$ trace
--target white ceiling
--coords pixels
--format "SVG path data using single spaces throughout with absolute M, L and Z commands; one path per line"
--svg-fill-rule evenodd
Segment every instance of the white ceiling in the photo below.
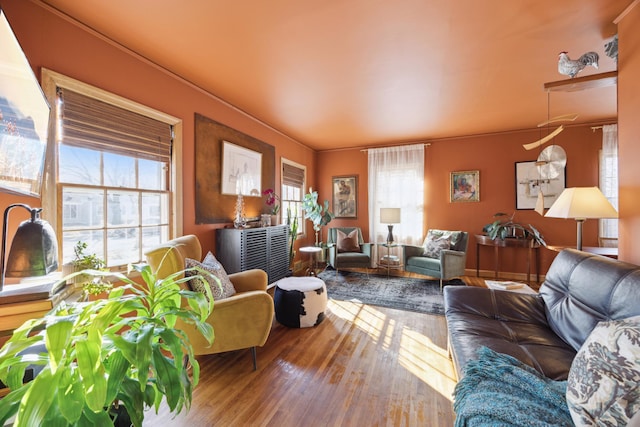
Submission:
M 600 54 L 600 69 L 586 68 L 579 76 L 617 69 L 614 61 L 604 55 L 604 42 L 617 32 L 613 21 L 632 0 L 408 0 L 398 1 L 368 0 L 327 0 L 315 2 L 296 0 L 137 0 L 36 0 L 58 10 L 299 141 L 315 149 L 368 146 L 533 128 L 548 116 L 579 112 L 578 122 L 591 123 L 616 117 L 616 86 L 566 93 L 551 92 L 549 113 L 543 83 L 567 78 L 557 73 L 557 54 L 566 50 L 573 59 L 592 49 Z

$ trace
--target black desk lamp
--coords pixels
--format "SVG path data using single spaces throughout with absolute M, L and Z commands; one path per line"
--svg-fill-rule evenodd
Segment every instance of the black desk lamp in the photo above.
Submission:
M 5 285 L 5 277 L 20 277 L 43 276 L 57 270 L 58 266 L 58 249 L 56 236 L 54 230 L 48 222 L 40 218 L 41 208 L 32 208 L 25 204 L 11 204 L 4 212 L 0 267 L 1 265 L 0 293 Z M 31 218 L 22 222 L 19 226 L 14 236 L 8 258 L 6 258 L 6 247 L 9 212 L 16 207 L 21 207 L 30 212 Z

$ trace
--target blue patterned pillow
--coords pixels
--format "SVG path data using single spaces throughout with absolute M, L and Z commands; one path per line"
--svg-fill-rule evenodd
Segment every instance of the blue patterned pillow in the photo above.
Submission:
M 598 323 L 578 352 L 573 362 L 568 376 L 567 403 L 576 426 L 625 426 L 640 409 L 640 316 L 614 321 L 605 321 Z

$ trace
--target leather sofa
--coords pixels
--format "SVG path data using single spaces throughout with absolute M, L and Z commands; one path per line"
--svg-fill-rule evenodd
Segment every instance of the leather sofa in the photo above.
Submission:
M 566 248 L 555 258 L 537 295 L 467 286 L 444 287 L 445 316 L 448 328 L 449 348 L 459 379 L 464 375 L 464 366 L 471 360 L 477 358 L 476 352 L 482 345 L 500 353 L 505 353 L 532 367 L 547 377 L 556 380 L 566 380 L 574 357 L 597 323 L 603 320 L 617 320 L 640 315 L 640 267 L 611 259 Z

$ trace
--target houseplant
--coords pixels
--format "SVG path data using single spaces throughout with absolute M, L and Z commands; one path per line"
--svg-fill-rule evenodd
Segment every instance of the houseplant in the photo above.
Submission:
M 520 224 L 514 221 L 515 212 L 509 216 L 505 213 L 499 212 L 493 215 L 494 222 L 487 224 L 483 227 L 483 232 L 487 234 L 491 240 L 510 238 L 516 238 L 531 239 L 543 246 L 546 246 L 546 242 L 540 232 L 531 224 L 525 225 Z
M 81 285 L 93 281 L 94 276 L 87 274 L 72 275 L 72 273 L 87 270 L 102 270 L 106 269 L 106 262 L 95 253 L 87 253 L 88 246 L 86 242 L 78 241 L 74 247 L 74 257 L 72 261 L 63 265 L 63 275 L 68 278 L 67 282 Z
M 113 426 L 112 415 L 114 408 L 125 408 L 133 426 L 142 426 L 145 408 L 153 406 L 157 409 L 164 397 L 171 412 L 179 413 L 190 406 L 193 389 L 199 381 L 199 367 L 185 333 L 175 327 L 178 318 L 197 327 L 209 342 L 213 341 L 213 329 L 205 321 L 213 309 L 213 299 L 209 288 L 205 294 L 181 289 L 180 284 L 188 280 L 181 271 L 159 280 L 148 265 L 135 265 L 135 269 L 144 281 L 144 285 L 138 284 L 125 275 L 94 270 L 74 274 L 90 274 L 100 277 L 111 275 L 125 284 L 110 290 L 108 298 L 71 305 L 62 304 L 43 318 L 28 321 L 16 330 L 0 351 L 0 378 L 12 391 L 0 401 L 0 421 L 3 425 L 10 417 L 15 416 L 14 426 L 57 425 L 68 426 Z M 33 381 L 23 384 L 22 380 L 28 364 L 43 368 Z M 38 346 L 46 346 L 46 352 L 36 352 Z M 202 275 L 210 273 L 194 267 Z M 190 375 L 187 364 L 192 366 Z
M 334 217 L 334 215 L 329 209 L 329 201 L 325 200 L 322 206 L 318 202 L 318 193 L 309 188 L 309 192 L 303 196 L 302 204 L 302 208 L 305 214 L 305 219 L 308 219 L 312 221 L 315 234 L 315 245 L 320 247 L 321 243 L 319 240 L 319 233 L 322 227 L 327 225 Z
M 289 253 L 289 265 L 291 269 L 293 262 L 296 252 L 294 246 L 295 240 L 297 239 L 298 227 L 298 216 L 293 216 L 290 205 L 287 209 L 287 224 L 290 228 Z

